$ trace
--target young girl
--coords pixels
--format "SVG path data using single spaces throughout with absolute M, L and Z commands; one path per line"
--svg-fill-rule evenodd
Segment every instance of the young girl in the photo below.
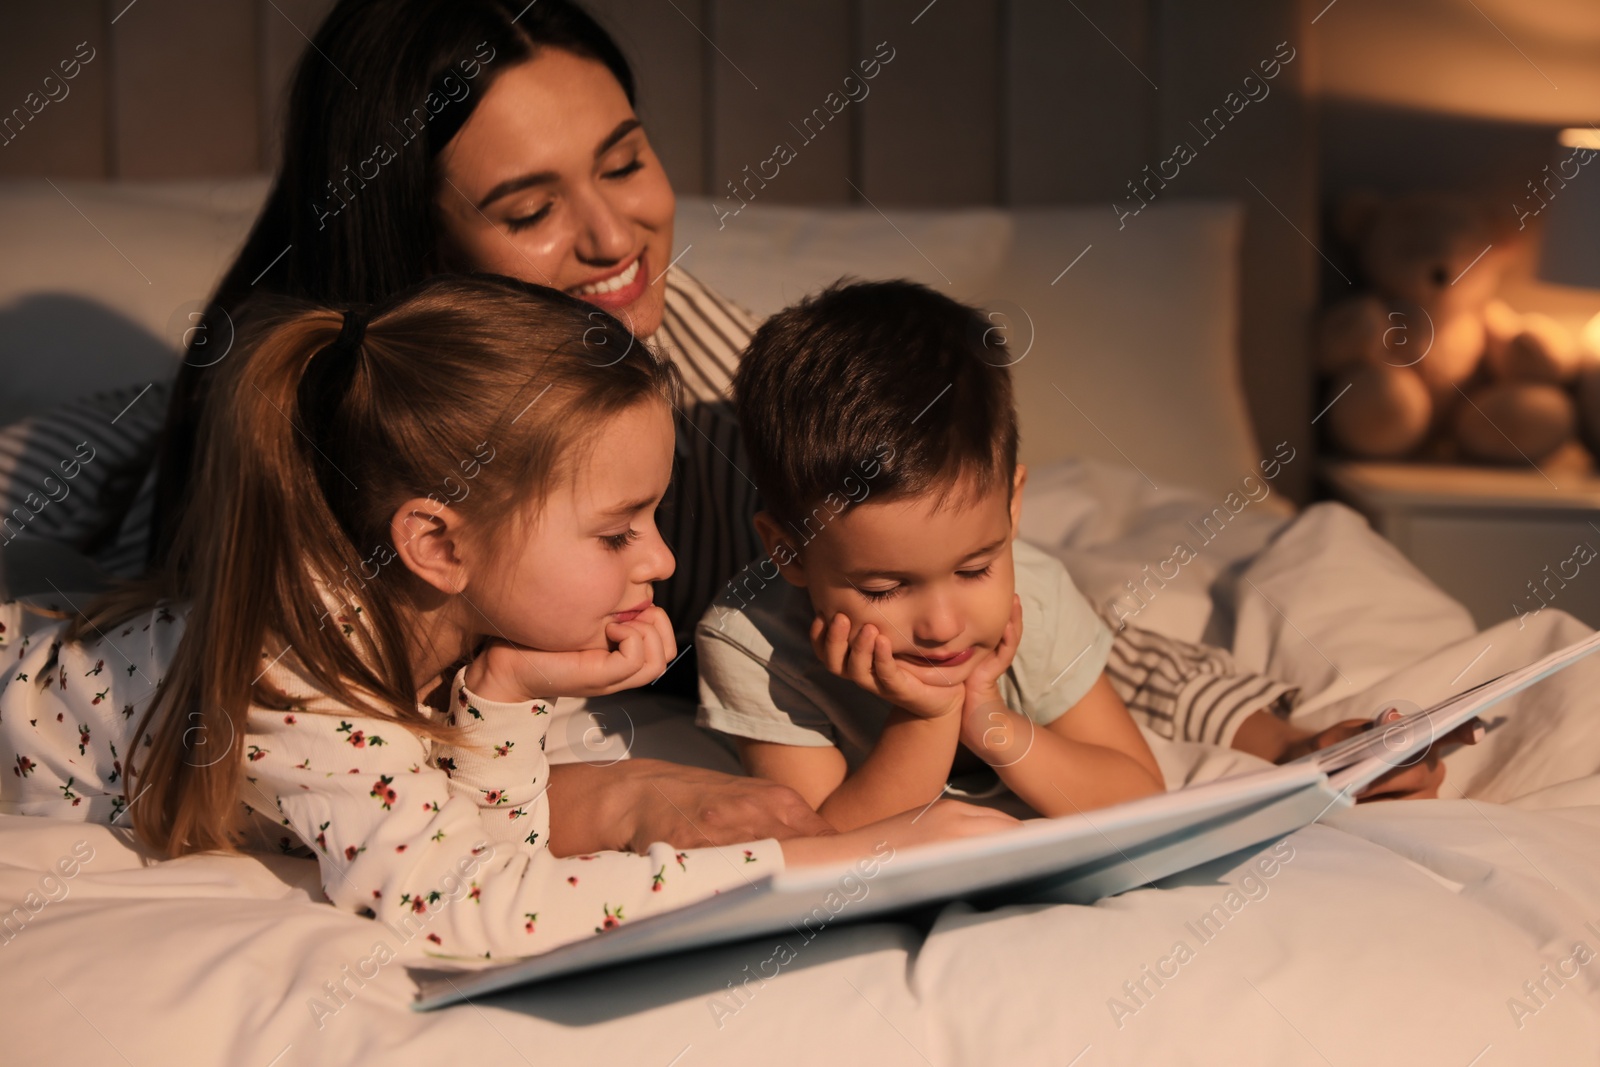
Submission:
M 365 314 L 287 305 L 253 318 L 244 337 L 250 356 L 228 362 L 205 420 L 196 506 L 185 514 L 169 576 L 107 597 L 76 619 L 30 632 L 17 604 L 0 616 L 14 665 L 0 692 L 0 811 L 129 823 L 158 854 L 302 845 L 319 861 L 325 895 L 339 907 L 420 930 L 436 953 L 479 956 L 527 955 L 737 886 L 783 865 L 863 856 L 878 842 L 901 844 L 1005 828 L 1011 819 L 954 804 L 848 835 L 682 851 L 657 843 L 645 854 L 551 855 L 544 734 L 554 698 L 615 692 L 657 678 L 675 653 L 671 627 L 651 590 L 675 565 L 652 520 L 671 469 L 675 372 L 609 316 L 563 293 L 500 278 L 439 276 Z

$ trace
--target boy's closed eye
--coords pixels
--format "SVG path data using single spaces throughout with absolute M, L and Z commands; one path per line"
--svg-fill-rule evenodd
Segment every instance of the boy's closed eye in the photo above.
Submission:
M 910 583 L 900 582 L 893 585 L 855 585 L 856 591 L 865 599 L 871 602 L 883 602 L 906 591 Z M 956 578 L 970 581 L 976 581 L 990 577 L 994 570 L 992 561 L 979 568 L 955 571 Z

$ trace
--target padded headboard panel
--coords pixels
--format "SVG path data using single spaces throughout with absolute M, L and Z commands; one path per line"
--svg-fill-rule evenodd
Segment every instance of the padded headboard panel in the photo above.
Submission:
M 891 220 L 897 206 L 1103 202 L 1108 214 L 1137 207 L 1133 184 L 1147 197 L 1233 197 L 1245 205 L 1239 365 L 1257 438 L 1269 454 L 1279 440 L 1311 455 L 1313 398 L 1306 334 L 1316 284 L 1314 153 L 1307 86 L 1316 46 L 1315 13 L 1298 0 L 1235 0 L 1223 6 L 1153 0 L 588 0 L 638 65 L 642 112 L 680 192 L 721 197 L 788 141 L 796 157 L 757 193 L 771 203 L 870 203 Z M 0 39 L 0 107 L 23 100 L 42 76 L 85 44 L 94 51 L 65 97 L 7 129 L 0 174 L 139 179 L 232 176 L 271 170 L 285 80 L 330 0 L 58 0 L 17 9 Z M 1279 487 L 1295 500 L 1307 499 L 1312 462 L 1286 468 Z M 1267 95 L 1245 101 L 1243 82 L 1267 61 L 1278 65 Z M 876 77 L 847 86 L 845 79 L 876 58 Z M 1192 150 L 1172 177 L 1174 149 L 1182 142 Z M 1063 269 L 1082 250 L 1062 248 Z

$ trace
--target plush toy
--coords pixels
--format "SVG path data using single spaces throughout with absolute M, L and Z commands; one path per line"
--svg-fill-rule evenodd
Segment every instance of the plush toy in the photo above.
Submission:
M 1331 304 L 1320 321 L 1317 342 L 1319 368 L 1327 378 L 1328 432 L 1341 451 L 1364 458 L 1417 458 L 1515 463 L 1536 462 L 1555 453 L 1575 437 L 1580 421 L 1591 442 L 1600 442 L 1600 352 L 1590 352 L 1557 321 L 1538 314 L 1521 315 L 1494 297 L 1508 263 L 1516 256 L 1518 233 L 1494 206 L 1446 193 L 1384 198 L 1363 194 L 1349 199 L 1336 215 L 1335 230 L 1355 253 L 1364 285 L 1358 293 Z

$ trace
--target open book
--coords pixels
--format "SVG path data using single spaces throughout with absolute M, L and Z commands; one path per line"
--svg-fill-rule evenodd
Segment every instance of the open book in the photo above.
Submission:
M 1428 708 L 1286 764 L 1072 816 L 1027 821 L 1018 830 L 899 851 L 882 863 L 788 868 L 680 909 L 634 921 L 600 935 L 524 959 L 478 963 L 441 959 L 409 969 L 420 986 L 414 1009 L 427 1010 L 500 989 L 641 959 L 782 932 L 808 938 L 826 926 L 958 898 L 984 903 L 1031 901 L 1089 903 L 1294 832 L 1332 810 L 1352 805 L 1356 794 L 1390 769 L 1417 761 L 1434 742 L 1496 703 L 1600 648 L 1600 632 L 1532 664 L 1464 691 Z

